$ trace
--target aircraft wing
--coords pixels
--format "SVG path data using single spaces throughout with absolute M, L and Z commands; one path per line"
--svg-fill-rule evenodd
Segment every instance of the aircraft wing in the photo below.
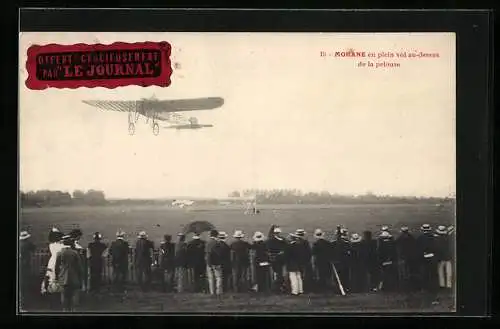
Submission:
M 127 112 L 131 111 L 134 112 L 136 108 L 136 101 L 125 101 L 97 100 L 84 100 L 83 103 L 99 108 L 103 110 L 112 111 L 123 112 Z
M 162 112 L 177 112 L 190 111 L 207 110 L 214 109 L 220 107 L 224 104 L 223 98 L 217 97 L 210 97 L 208 98 L 187 99 L 173 100 L 159 100 L 155 105 L 157 111 Z

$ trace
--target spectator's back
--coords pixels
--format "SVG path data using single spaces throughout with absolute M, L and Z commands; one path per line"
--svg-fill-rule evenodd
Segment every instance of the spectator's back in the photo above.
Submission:
M 128 242 L 121 239 L 116 239 L 118 240 L 113 241 L 110 248 L 110 254 L 112 257 L 112 263 L 115 265 L 124 264 L 128 264 L 129 247 L 129 243 Z
M 231 244 L 231 248 L 233 256 L 232 258 L 232 262 L 236 264 L 244 264 L 248 265 L 249 263 L 249 256 L 250 244 L 244 240 L 238 239 Z

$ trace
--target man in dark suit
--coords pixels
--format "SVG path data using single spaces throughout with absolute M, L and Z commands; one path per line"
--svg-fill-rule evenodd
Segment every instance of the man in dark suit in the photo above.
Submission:
M 162 273 L 161 279 L 163 291 L 173 291 L 174 282 L 175 274 L 174 276 L 175 268 L 175 244 L 171 242 L 172 236 L 167 234 L 168 235 L 164 235 L 164 241 L 161 242 L 160 247 L 159 263 Z
M 312 258 L 312 250 L 308 240 L 305 235 L 305 229 L 296 229 L 295 235 L 300 238 L 296 241 L 301 247 L 301 252 L 299 253 L 300 257 L 301 271 L 301 276 L 303 283 L 303 287 L 306 292 L 311 292 L 313 289 L 313 275 L 312 262 L 311 264 Z
M 218 239 L 218 230 L 211 230 L 210 237 L 208 241 L 205 245 L 205 256 L 207 275 L 209 290 L 210 294 L 220 296 L 223 292 L 222 268 L 223 262 L 221 255 L 223 253 L 220 247 L 222 243 Z
M 413 291 L 417 289 L 418 264 L 417 259 L 417 249 L 416 240 L 414 236 L 410 233 L 407 226 L 403 226 L 401 229 L 401 233 L 397 239 L 396 238 L 396 242 L 398 253 L 398 257 L 401 276 L 400 279 L 400 285 L 403 290 L 408 291 Z
M 206 274 L 205 249 L 206 242 L 202 240 L 198 234 L 194 234 L 192 239 L 187 245 L 187 253 L 188 265 L 192 272 L 193 278 L 194 292 L 202 292 L 206 290 L 206 284 L 205 280 Z
M 129 243 L 124 240 L 125 232 L 119 231 L 116 235 L 116 241 L 112 242 L 109 252 L 112 258 L 113 274 L 113 284 L 117 290 L 123 290 L 127 275 L 128 271 L 129 261 Z
M 187 280 L 187 270 L 188 266 L 187 255 L 187 244 L 185 241 L 185 235 L 182 233 L 178 233 L 178 241 L 175 247 L 175 256 L 176 278 L 176 290 L 180 293 L 184 292 Z
M 251 246 L 248 242 L 243 240 L 244 236 L 243 232 L 241 230 L 237 230 L 234 234 L 235 241 L 231 243 L 230 247 L 231 249 L 231 262 L 233 266 L 233 286 L 235 292 L 241 292 L 248 291 L 250 287 L 249 286 L 247 276 L 250 264 L 250 258 L 249 253 Z
M 365 275 L 367 278 L 367 291 L 377 291 L 380 280 L 380 270 L 378 262 L 377 247 L 377 240 L 373 239 L 373 236 L 371 231 L 368 230 L 363 232 L 363 238 L 361 242 L 360 249 L 360 258 L 364 265 L 364 269 L 366 270 Z
M 226 242 L 227 236 L 226 232 L 220 231 L 218 237 L 220 243 L 220 247 L 222 266 L 223 291 L 225 292 L 229 290 L 231 279 L 231 249 Z
M 94 241 L 88 244 L 88 248 L 90 271 L 90 291 L 95 292 L 99 292 L 101 286 L 103 266 L 104 261 L 103 256 L 104 252 L 107 248 L 106 244 L 102 243 L 101 240 L 102 236 L 98 231 L 94 235 Z
M 276 292 L 284 292 L 286 288 L 285 287 L 284 266 L 285 268 L 285 251 L 287 247 L 287 243 L 285 239 L 281 236 L 282 229 L 276 225 L 272 225 L 270 231 L 268 235 L 268 240 L 265 242 L 268 250 L 269 258 L 273 275 L 272 285 L 272 289 Z
M 417 242 L 418 259 L 420 271 L 420 289 L 435 293 L 438 287 L 437 264 L 436 238 L 429 224 L 423 224 L 421 227 L 422 234 L 417 237 Z
M 317 287 L 316 287 L 319 292 L 323 292 L 332 288 L 331 284 L 332 274 L 332 267 L 331 262 L 333 258 L 333 247 L 332 243 L 325 239 L 324 232 L 320 229 L 315 229 L 314 235 L 317 240 L 313 245 L 312 249 L 312 253 L 314 258 L 315 268 L 316 269 L 318 278 Z
M 27 297 L 27 293 L 31 291 L 33 287 L 32 282 L 33 281 L 31 264 L 32 255 L 35 250 L 35 246 L 30 239 L 31 235 L 26 231 L 21 231 L 19 238 L 19 249 L 20 271 L 21 299 L 22 306 Z
M 140 286 L 143 291 L 149 290 L 151 282 L 152 270 L 151 272 L 152 259 L 154 247 L 154 243 L 147 238 L 147 233 L 143 231 L 139 233 L 138 239 L 136 243 L 135 256 L 135 262 L 137 273 L 137 279 Z
M 61 296 L 61 300 L 64 312 L 72 311 L 76 300 L 78 299 L 79 290 L 82 284 L 83 276 L 83 267 L 79 253 L 71 248 L 74 243 L 70 236 L 65 236 L 63 240 L 64 248 L 56 255 L 55 276 L 56 280 L 60 285 L 62 289 Z

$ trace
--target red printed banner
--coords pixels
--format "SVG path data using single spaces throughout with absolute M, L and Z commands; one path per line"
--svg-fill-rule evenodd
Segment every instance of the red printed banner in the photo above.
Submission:
M 171 48 L 169 42 L 151 42 L 129 43 L 117 42 L 109 45 L 97 44 L 81 44 L 67 45 L 51 44 L 42 46 L 34 45 L 28 49 L 26 67 L 29 75 L 25 85 L 30 89 L 41 90 L 48 88 L 71 88 L 86 87 L 91 88 L 96 87 L 113 88 L 131 85 L 168 87 L 171 83 L 171 77 L 172 71 L 170 58 Z

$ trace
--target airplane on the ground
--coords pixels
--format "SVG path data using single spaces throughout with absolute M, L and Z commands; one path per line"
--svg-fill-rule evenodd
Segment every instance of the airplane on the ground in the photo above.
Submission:
M 175 200 L 172 202 L 172 206 L 176 206 L 182 208 L 189 206 L 192 206 L 194 203 L 194 201 L 190 200 Z
M 128 112 L 128 127 L 130 136 L 135 134 L 135 126 L 140 116 L 144 116 L 147 124 L 151 119 L 151 125 L 154 135 L 158 135 L 160 126 L 156 121 L 163 121 L 174 125 L 165 128 L 184 129 L 198 129 L 206 127 L 212 127 L 212 125 L 203 125 L 199 124 L 197 119 L 192 117 L 188 119 L 176 112 L 194 111 L 214 109 L 220 107 L 224 104 L 223 98 L 218 97 L 214 97 L 191 99 L 167 100 L 159 100 L 154 96 L 148 99 L 143 97 L 141 100 L 129 101 L 95 100 L 84 100 L 83 103 L 105 110 L 123 112 Z

